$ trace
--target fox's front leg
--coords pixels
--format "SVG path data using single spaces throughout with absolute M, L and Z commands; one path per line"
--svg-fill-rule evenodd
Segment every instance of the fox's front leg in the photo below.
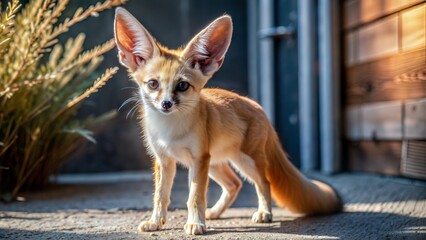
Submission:
M 150 220 L 141 222 L 138 228 L 141 232 L 151 231 L 155 231 L 161 229 L 166 222 L 167 208 L 170 202 L 170 194 L 173 182 L 174 177 L 176 172 L 176 162 L 171 159 L 159 159 L 158 157 L 154 163 L 154 186 L 155 190 L 154 195 L 154 206 L 152 216 Z
M 205 233 L 207 229 L 205 222 L 206 201 L 206 197 L 208 182 L 208 175 L 210 158 L 210 154 L 205 154 L 201 157 L 196 159 L 193 165 L 189 170 L 189 197 L 187 202 L 188 212 L 188 218 L 187 222 L 184 227 L 186 233 L 190 235 L 197 235 Z

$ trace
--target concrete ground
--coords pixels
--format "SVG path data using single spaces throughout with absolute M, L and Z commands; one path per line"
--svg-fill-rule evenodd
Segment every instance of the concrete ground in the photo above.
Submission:
M 58 184 L 39 192 L 21 194 L 21 201 L 8 204 L 0 203 L 0 239 L 178 239 L 186 238 L 191 239 L 426 239 L 426 183 L 407 179 L 365 174 L 348 173 L 331 176 L 316 174 L 309 175 L 330 182 L 340 193 L 345 203 L 344 212 L 335 215 L 312 217 L 301 217 L 279 208 L 273 208 L 274 221 L 269 224 L 251 224 L 251 215 L 255 210 L 257 202 L 253 186 L 246 184 L 232 208 L 226 211 L 222 219 L 207 221 L 208 233 L 202 236 L 186 236 L 182 228 L 186 220 L 185 204 L 188 192 L 186 172 L 180 170 L 176 177 L 168 220 L 164 230 L 152 233 L 140 233 L 135 229 L 140 221 L 150 217 L 152 202 L 152 187 L 151 174 L 146 172 L 114 174 L 64 175 L 58 178 Z M 209 189 L 209 205 L 213 204 L 220 194 L 220 188 L 212 182 Z

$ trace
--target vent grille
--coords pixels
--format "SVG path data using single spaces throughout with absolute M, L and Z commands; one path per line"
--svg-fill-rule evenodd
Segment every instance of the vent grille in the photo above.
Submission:
M 407 141 L 403 141 L 402 152 L 402 158 L 401 171 L 402 175 L 415 178 L 426 180 L 426 141 L 411 141 L 405 140 Z

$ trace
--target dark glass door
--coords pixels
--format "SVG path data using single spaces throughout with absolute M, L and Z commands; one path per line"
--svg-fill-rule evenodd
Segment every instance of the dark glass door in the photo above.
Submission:
M 300 145 L 299 122 L 299 112 L 298 114 L 299 104 L 298 75 L 298 54 L 297 35 L 283 38 L 276 38 L 274 46 L 275 76 L 275 126 L 284 147 L 290 157 L 290 159 L 298 168 L 300 165 Z M 290 26 L 297 27 L 297 0 L 276 0 L 275 3 L 274 13 L 276 26 Z

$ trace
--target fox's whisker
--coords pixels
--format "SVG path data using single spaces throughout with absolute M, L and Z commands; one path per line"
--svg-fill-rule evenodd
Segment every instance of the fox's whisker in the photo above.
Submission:
M 139 88 L 138 87 L 134 87 L 128 86 L 130 87 L 125 87 L 121 88 L 121 90 L 125 90 L 130 89 L 135 90 L 139 90 Z
M 126 105 L 131 102 L 135 102 L 139 100 L 140 99 L 136 96 L 132 97 L 131 97 L 124 101 L 118 109 L 119 112 L 125 105 Z
M 129 116 L 132 116 L 133 118 L 133 113 L 131 112 L 133 112 L 140 106 L 137 104 L 135 104 L 129 111 L 126 116 L 126 119 L 129 119 Z

